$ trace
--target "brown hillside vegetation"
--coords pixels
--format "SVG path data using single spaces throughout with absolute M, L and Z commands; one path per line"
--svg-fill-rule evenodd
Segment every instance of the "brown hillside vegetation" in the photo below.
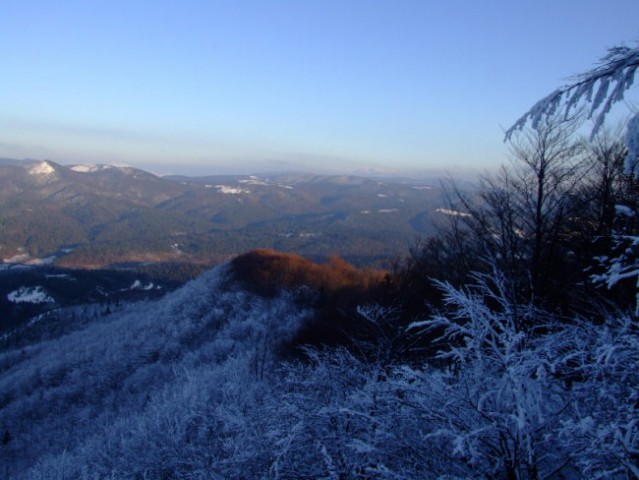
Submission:
M 340 258 L 335 256 L 331 257 L 327 263 L 320 264 L 309 260 L 295 254 L 282 253 L 266 249 L 258 249 L 236 257 L 231 263 L 235 275 L 249 286 L 258 290 L 263 293 L 272 293 L 281 288 L 291 288 L 306 286 L 314 289 L 335 292 L 341 290 L 369 290 L 378 286 L 387 276 L 387 272 L 370 269 L 359 269 Z
M 295 254 L 284 253 L 263 249 L 253 251 L 236 257 L 231 263 L 234 275 L 245 287 L 263 295 L 276 295 L 282 289 L 297 290 L 301 287 L 308 287 L 311 291 L 296 297 L 301 305 L 312 306 L 315 312 L 301 327 L 294 337 L 280 345 L 280 354 L 298 356 L 302 351 L 298 347 L 309 346 L 349 345 L 356 339 L 362 339 L 369 334 L 370 327 L 357 313 L 357 306 L 377 301 L 385 290 L 390 279 L 387 272 L 370 269 L 359 269 L 338 257 L 332 257 L 325 263 L 317 263 Z

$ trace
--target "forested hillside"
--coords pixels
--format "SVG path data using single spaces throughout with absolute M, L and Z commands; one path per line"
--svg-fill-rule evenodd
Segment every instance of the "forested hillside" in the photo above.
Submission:
M 382 264 L 403 253 L 416 235 L 433 232 L 433 220 L 447 216 L 439 210 L 443 206 L 440 186 L 419 181 L 377 180 L 358 177 L 284 173 L 258 176 L 160 177 L 139 169 L 106 165 L 62 165 L 49 161 L 7 161 L 0 163 L 0 269 L 19 264 L 37 265 L 48 264 L 70 268 L 98 268 L 167 263 L 213 266 L 254 248 L 274 248 L 314 257 L 342 256 L 359 265 Z

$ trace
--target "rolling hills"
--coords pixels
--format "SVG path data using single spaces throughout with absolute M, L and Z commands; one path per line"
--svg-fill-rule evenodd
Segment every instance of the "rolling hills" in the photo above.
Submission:
M 18 264 L 46 264 L 74 268 L 98 268 L 166 262 L 213 265 L 255 248 L 272 248 L 320 259 L 336 254 L 357 265 L 378 265 L 405 252 L 417 236 L 431 233 L 434 218 L 444 216 L 436 211 L 443 205 L 441 189 L 419 182 L 384 181 L 352 176 L 333 176 L 291 173 L 253 176 L 161 177 L 139 169 L 106 165 L 62 165 L 49 161 L 19 161 L 3 160 L 0 164 L 0 268 Z

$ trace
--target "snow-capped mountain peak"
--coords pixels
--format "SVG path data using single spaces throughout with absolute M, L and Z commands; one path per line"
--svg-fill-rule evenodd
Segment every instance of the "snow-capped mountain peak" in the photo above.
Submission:
M 51 163 L 47 161 L 42 161 L 33 166 L 29 170 L 29 174 L 33 175 L 46 176 L 54 174 L 56 171 L 55 167 Z

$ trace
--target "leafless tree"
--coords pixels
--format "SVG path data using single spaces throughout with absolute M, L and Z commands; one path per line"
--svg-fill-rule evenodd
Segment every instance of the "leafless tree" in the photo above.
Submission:
M 526 129 L 512 135 L 510 143 L 510 163 L 502 167 L 498 174 L 482 176 L 478 195 L 469 195 L 455 188 L 454 197 L 464 214 L 454 218 L 456 237 L 461 237 L 460 223 L 464 223 L 466 237 L 471 239 L 467 246 L 475 255 L 482 256 L 498 264 L 516 290 L 512 295 L 524 295 L 529 298 L 542 297 L 550 286 L 548 280 L 562 267 L 558 263 L 565 259 L 566 244 L 571 234 L 570 219 L 575 216 L 573 197 L 588 171 L 583 142 L 575 134 L 579 126 L 579 120 L 576 116 L 568 120 L 555 116 L 546 118 L 533 129 Z

